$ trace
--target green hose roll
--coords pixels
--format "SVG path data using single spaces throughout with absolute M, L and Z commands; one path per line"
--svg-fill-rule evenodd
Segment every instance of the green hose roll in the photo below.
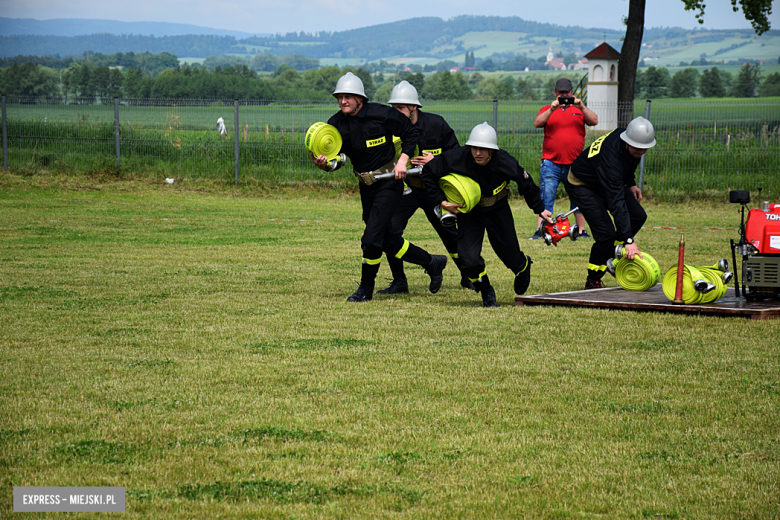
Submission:
M 683 272 L 683 282 L 682 299 L 685 304 L 697 304 L 701 303 L 706 293 L 696 291 L 694 287 L 694 282 L 704 278 L 701 272 L 696 267 L 685 264 Z M 677 280 L 677 266 L 673 266 L 668 270 L 663 279 L 662 286 L 664 294 L 670 301 L 674 301 L 675 297 Z
M 617 281 L 620 286 L 626 290 L 639 291 L 645 291 L 656 285 L 660 278 L 660 268 L 656 260 L 646 252 L 642 252 L 643 259 L 636 254 L 632 260 L 622 257 L 614 261 L 615 275 Z
M 316 157 L 323 155 L 330 161 L 338 158 L 342 145 L 342 137 L 335 127 L 326 123 L 320 122 L 312 124 L 307 131 L 305 138 L 305 144 L 306 150 L 310 152 Z
M 453 173 L 443 176 L 439 181 L 439 185 L 445 195 L 447 201 L 454 203 L 461 204 L 460 212 L 467 213 L 473 209 L 479 202 L 481 198 L 481 190 L 478 183 L 468 177 Z

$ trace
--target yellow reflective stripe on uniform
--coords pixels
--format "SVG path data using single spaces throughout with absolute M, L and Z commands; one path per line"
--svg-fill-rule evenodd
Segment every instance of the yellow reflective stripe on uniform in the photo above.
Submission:
M 442 149 L 440 148 L 438 149 L 436 149 L 422 150 L 422 155 L 430 154 L 435 156 L 440 154 L 442 153 Z
M 410 244 L 408 240 L 404 239 L 404 242 L 402 247 L 401 248 L 395 255 L 396 258 L 401 259 L 408 249 Z
M 380 258 L 374 259 L 363 258 L 362 261 L 364 263 L 370 265 L 376 265 L 381 263 L 381 256 Z
M 481 281 L 481 278 L 486 275 L 486 270 L 482 271 L 477 278 L 469 278 L 469 279 L 472 283 L 476 282 Z
M 371 147 L 377 146 L 385 143 L 386 142 L 386 138 L 387 137 L 383 136 L 380 138 L 366 141 L 366 147 L 370 148 Z
M 455 253 L 449 253 L 449 255 L 452 259 L 456 259 L 458 258 L 458 254 L 457 252 Z
M 619 245 L 624 244 L 624 241 L 615 240 L 614 243 L 615 246 Z
M 496 195 L 504 189 L 507 185 L 507 181 L 505 181 L 495 189 L 493 191 L 493 195 Z
M 587 268 L 589 269 L 587 270 L 598 271 L 606 271 L 606 265 L 599 265 L 591 264 L 589 263 Z
M 602 145 L 607 136 L 609 136 L 614 130 L 600 137 L 593 142 L 589 148 L 588 157 L 589 159 L 599 154 Z

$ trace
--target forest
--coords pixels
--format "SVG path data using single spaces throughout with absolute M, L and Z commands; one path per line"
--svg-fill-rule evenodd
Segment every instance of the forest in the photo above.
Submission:
M 518 77 L 478 71 L 467 74 L 442 70 L 427 75 L 420 70 L 416 71 L 391 69 L 383 71 L 377 67 L 359 68 L 330 66 L 299 71 L 289 63 L 279 63 L 273 72 L 260 74 L 245 64 L 225 66 L 177 65 L 155 72 L 164 63 L 173 64 L 176 56 L 164 55 L 100 56 L 94 61 L 61 61 L 56 64 L 68 66 L 57 69 L 22 59 L 0 69 L 0 93 L 10 96 L 38 96 L 52 98 L 100 98 L 237 99 L 287 100 L 312 101 L 329 99 L 339 77 L 348 71 L 354 71 L 362 80 L 369 99 L 387 100 L 394 85 L 404 79 L 415 85 L 422 99 L 437 100 L 497 99 L 502 100 L 549 100 L 556 78 L 564 75 L 577 82 L 585 73 L 533 74 Z M 780 95 L 780 73 L 763 75 L 760 65 L 747 63 L 735 75 L 714 66 L 703 70 L 689 67 L 672 74 L 665 68 L 647 67 L 639 69 L 635 85 L 636 96 L 650 99 L 776 96 Z M 99 65 L 101 60 L 106 63 L 124 59 L 127 66 Z

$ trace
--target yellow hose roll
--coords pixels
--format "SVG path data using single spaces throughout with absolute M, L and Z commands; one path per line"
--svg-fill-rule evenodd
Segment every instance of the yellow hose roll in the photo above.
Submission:
M 326 123 L 319 122 L 311 125 L 307 131 L 305 138 L 305 144 L 306 150 L 310 152 L 316 157 L 322 155 L 326 156 L 329 161 L 338 158 L 342 145 L 342 137 L 335 127 Z
M 703 276 L 703 279 L 715 285 L 715 289 L 705 294 L 701 303 L 711 303 L 717 301 L 725 295 L 727 287 L 722 278 L 722 271 L 710 267 L 697 267 Z
M 615 276 L 619 285 L 626 290 L 639 291 L 645 291 L 656 285 L 660 278 L 660 267 L 654 258 L 646 252 L 642 252 L 643 259 L 636 255 L 632 261 L 624 257 L 614 261 L 615 272 Z
M 458 208 L 460 212 L 467 213 L 473 209 L 479 202 L 481 198 L 481 190 L 478 183 L 468 177 L 453 173 L 443 176 L 439 181 L 439 185 L 449 202 L 461 204 L 464 207 Z
M 402 142 L 400 137 L 393 136 L 393 142 L 395 149 L 395 156 L 397 160 L 402 153 Z M 415 148 L 414 157 L 419 156 L 419 148 L 417 145 Z M 411 156 L 410 159 L 407 163 L 407 170 L 413 167 L 411 163 Z
M 682 299 L 685 304 L 700 304 L 705 294 L 695 290 L 693 282 L 705 278 L 697 268 L 686 264 L 683 271 L 683 284 Z M 677 281 L 677 266 L 673 266 L 668 270 L 663 279 L 662 286 L 664 294 L 670 301 L 674 301 Z

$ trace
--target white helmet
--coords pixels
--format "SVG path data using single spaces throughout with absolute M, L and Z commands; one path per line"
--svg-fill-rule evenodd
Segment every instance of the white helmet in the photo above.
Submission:
M 649 149 L 656 145 L 655 135 L 653 125 L 646 119 L 640 116 L 631 121 L 626 128 L 619 136 L 622 140 L 631 146 L 642 149 Z
M 495 150 L 499 150 L 497 143 L 497 135 L 495 130 L 487 122 L 483 122 L 482 124 L 475 126 L 472 130 L 466 143 L 467 146 L 473 146 Z
M 419 101 L 416 88 L 406 80 L 402 81 L 392 89 L 391 95 L 388 104 L 395 104 L 416 105 L 420 107 L 422 106 Z
M 351 72 L 347 72 L 346 74 L 339 78 L 335 89 L 333 93 L 334 96 L 338 94 L 352 94 L 360 96 L 366 99 L 368 99 L 364 91 L 363 83 L 360 78 L 355 75 Z

